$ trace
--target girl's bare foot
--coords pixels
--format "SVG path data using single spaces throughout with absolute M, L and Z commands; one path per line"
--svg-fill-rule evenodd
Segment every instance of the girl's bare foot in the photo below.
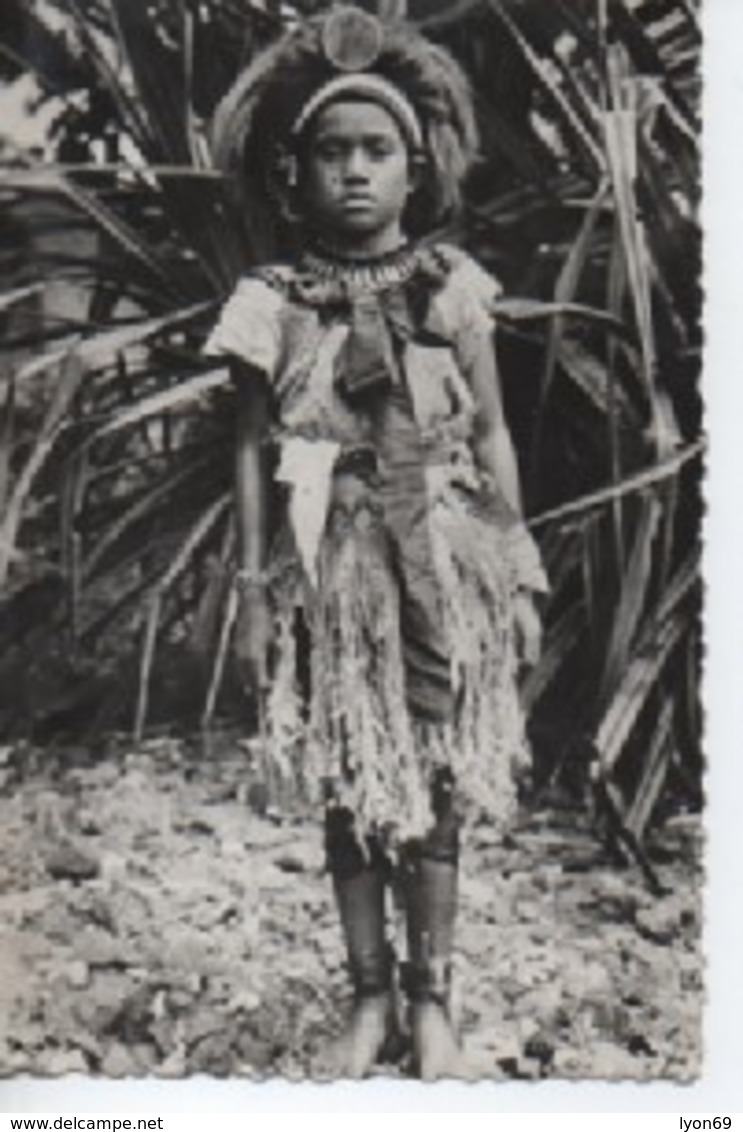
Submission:
M 412 1011 L 412 1033 L 415 1069 L 422 1080 L 431 1081 L 443 1078 L 467 1078 L 469 1074 L 464 1055 L 451 1024 L 446 1009 L 438 1003 L 433 1001 L 414 1004 Z
M 348 1026 L 333 1048 L 333 1068 L 335 1076 L 357 1079 L 367 1076 L 379 1059 L 385 1046 L 398 1032 L 392 992 L 385 992 L 381 994 L 361 998 L 355 1004 Z

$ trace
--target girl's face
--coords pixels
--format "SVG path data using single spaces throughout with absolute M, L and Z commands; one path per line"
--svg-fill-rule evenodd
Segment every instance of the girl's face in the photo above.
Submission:
M 301 167 L 302 198 L 309 221 L 329 241 L 343 243 L 347 248 L 376 252 L 392 250 L 401 240 L 401 218 L 413 185 L 408 150 L 402 133 L 394 118 L 381 106 L 371 101 L 348 100 L 332 103 L 319 112 L 310 127 Z

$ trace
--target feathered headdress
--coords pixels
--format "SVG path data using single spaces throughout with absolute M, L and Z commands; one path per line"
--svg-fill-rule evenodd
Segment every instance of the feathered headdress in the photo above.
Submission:
M 376 97 L 398 118 L 413 148 L 418 149 L 429 165 L 416 202 L 417 227 L 432 227 L 459 205 L 461 183 L 474 157 L 478 142 L 469 83 L 450 53 L 427 40 L 408 24 L 384 23 L 358 8 L 342 6 L 303 22 L 261 53 L 238 79 L 217 108 L 213 125 L 213 153 L 218 166 L 238 178 L 249 195 L 275 187 L 280 154 L 291 153 L 300 128 L 331 98 L 356 89 L 357 97 Z

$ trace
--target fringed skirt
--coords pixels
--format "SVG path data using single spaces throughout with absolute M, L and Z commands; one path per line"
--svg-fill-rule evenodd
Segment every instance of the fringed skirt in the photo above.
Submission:
M 431 783 L 437 768 L 448 767 L 455 777 L 457 799 L 464 815 L 488 815 L 495 823 L 505 823 L 513 812 L 516 775 L 528 762 L 523 718 L 518 696 L 512 585 L 504 539 L 497 527 L 477 514 L 466 494 L 450 488 L 431 499 L 425 519 L 439 603 L 434 658 L 440 657 L 443 634 L 448 680 L 440 687 L 440 672 L 432 673 L 433 710 L 418 710 L 410 693 L 412 679 L 425 682 L 425 672 L 411 673 L 410 641 L 406 639 L 406 602 L 415 601 L 415 578 L 401 579 L 399 556 L 381 511 L 371 496 L 331 508 L 318 557 L 317 584 L 310 589 L 286 540 L 273 561 L 277 659 L 266 707 L 266 740 L 275 775 L 313 801 L 329 798 L 353 812 L 359 835 L 373 834 L 391 844 L 427 833 L 432 824 Z M 426 640 L 413 642 L 419 654 L 426 651 Z M 435 698 L 441 692 L 442 711 L 435 710 Z

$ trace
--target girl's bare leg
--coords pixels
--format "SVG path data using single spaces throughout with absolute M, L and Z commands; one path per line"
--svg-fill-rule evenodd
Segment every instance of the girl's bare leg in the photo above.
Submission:
M 339 1076 L 358 1078 L 366 1076 L 378 1060 L 387 1040 L 397 1031 L 393 984 L 392 954 L 386 936 L 385 905 L 388 865 L 378 849 L 365 857 L 353 835 L 350 815 L 337 811 L 327 816 L 326 839 L 335 895 L 346 945 L 349 970 L 354 989 L 355 1003 L 348 1026 L 332 1053 L 333 1071 Z
M 439 777 L 434 797 L 437 822 L 426 839 L 408 842 L 401 855 L 400 878 L 406 906 L 409 961 L 406 977 L 406 984 L 411 1003 L 411 1023 L 415 1069 L 424 1080 L 467 1076 L 465 1061 L 450 1016 L 451 968 L 458 893 L 458 827 L 451 801 L 451 777 Z

